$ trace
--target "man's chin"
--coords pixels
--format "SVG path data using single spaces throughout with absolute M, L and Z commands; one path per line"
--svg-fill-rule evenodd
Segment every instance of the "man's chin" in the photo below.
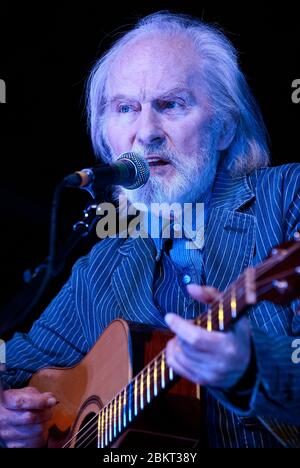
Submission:
M 187 189 L 188 184 L 184 181 L 173 183 L 167 178 L 160 178 L 156 177 L 151 179 L 142 187 L 133 191 L 124 189 L 122 191 L 126 196 L 129 202 L 132 204 L 142 203 L 149 209 L 151 204 L 160 204 L 165 203 L 170 204 L 177 203 L 181 204 L 188 203 L 194 203 L 201 198 L 201 190 L 196 190 L 191 187 Z
M 135 205 L 140 203 L 146 205 L 147 208 L 150 209 L 152 204 L 153 205 L 158 204 L 163 204 L 163 203 L 171 205 L 171 204 L 176 203 L 182 204 L 186 202 L 189 202 L 191 200 L 188 200 L 185 194 L 180 195 L 176 195 L 162 194 L 159 197 L 157 194 L 154 196 L 146 196 L 148 195 L 142 196 L 143 195 L 131 197 L 129 194 L 128 199 L 131 204 Z
M 150 166 L 150 174 L 152 178 L 154 177 L 160 180 L 160 181 L 164 179 L 166 180 L 171 178 L 174 174 L 175 169 L 174 168 L 171 164 L 164 164 L 162 165 L 154 165 Z

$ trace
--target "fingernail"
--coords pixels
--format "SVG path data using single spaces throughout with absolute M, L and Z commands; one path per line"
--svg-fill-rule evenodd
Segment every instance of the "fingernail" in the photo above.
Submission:
M 172 321 L 172 314 L 169 313 L 165 315 L 165 322 L 168 324 L 166 325 L 170 325 Z
M 48 405 L 54 406 L 53 405 L 57 404 L 57 402 L 56 398 L 52 397 L 50 398 L 48 398 L 47 401 Z

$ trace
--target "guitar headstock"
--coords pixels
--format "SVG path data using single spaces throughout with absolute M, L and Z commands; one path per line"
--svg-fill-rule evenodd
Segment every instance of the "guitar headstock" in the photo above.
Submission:
M 288 242 L 273 249 L 270 257 L 257 267 L 256 272 L 256 290 L 257 302 L 267 300 L 279 304 L 285 304 L 297 298 L 300 298 L 300 233 L 296 233 L 293 241 Z

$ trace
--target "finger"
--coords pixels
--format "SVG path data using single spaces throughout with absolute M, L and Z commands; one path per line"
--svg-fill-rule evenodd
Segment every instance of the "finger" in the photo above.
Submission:
M 192 322 L 184 319 L 175 314 L 168 313 L 165 317 L 165 320 L 170 329 L 180 338 L 194 347 L 199 350 L 205 351 L 209 352 L 215 350 L 216 347 L 221 338 L 222 333 L 218 332 L 209 332 L 197 326 Z
M 33 425 L 15 427 L 13 426 L 0 430 L 0 438 L 7 442 L 8 441 L 21 441 L 33 438 L 44 437 L 47 431 L 46 427 L 42 424 L 37 424 Z
M 47 410 L 25 411 L 14 411 L 12 416 L 10 409 L 10 417 L 9 422 L 14 426 L 24 426 L 36 424 L 42 424 L 47 422 L 51 420 L 53 414 L 52 409 L 45 409 Z
M 204 386 L 204 382 L 201 379 L 199 375 L 197 375 L 195 371 L 195 367 L 190 366 L 190 362 L 187 362 L 177 357 L 181 356 L 182 357 L 180 353 L 177 348 L 176 340 L 172 340 L 167 344 L 166 351 L 166 357 L 167 365 L 172 368 L 175 373 L 195 383 L 199 383 Z
M 22 390 L 9 390 L 4 393 L 4 398 L 2 403 L 5 408 L 13 410 L 40 410 L 53 407 L 57 402 L 57 401 L 53 394 L 49 393 L 36 393 L 31 390 L 30 391 L 26 391 Z
M 3 407 L 0 410 L 0 428 L 11 426 L 24 426 L 28 425 L 44 423 L 50 420 L 52 416 L 52 409 L 27 411 L 9 410 Z
M 196 371 L 196 369 L 204 369 L 208 368 L 213 369 L 218 369 L 220 364 L 220 360 L 216 361 L 215 356 L 211 355 L 206 352 L 199 351 L 185 342 L 176 337 L 168 342 L 168 349 L 169 355 L 173 357 L 177 361 L 181 364 L 187 369 Z
M 213 357 L 212 353 L 205 350 L 198 349 L 193 346 L 180 338 L 178 338 L 179 342 L 180 349 L 185 356 L 189 359 L 193 360 L 197 363 L 203 365 L 208 365 L 208 362 L 210 362 L 212 355 Z M 215 356 L 212 358 L 215 359 Z
M 2 403 L 3 399 L 4 392 L 3 389 L 1 379 L 0 377 L 0 404 Z M 0 363 L 0 375 L 1 377 L 2 367 L 1 368 L 2 364 Z
M 191 285 L 187 285 L 187 290 L 190 296 L 195 300 L 202 303 L 209 304 L 218 299 L 219 298 L 221 293 L 215 288 L 213 287 L 201 286 L 194 284 L 189 284 Z
M 210 385 L 214 385 L 223 379 L 223 369 L 219 362 L 207 358 L 207 354 L 203 354 L 202 360 L 198 355 L 195 359 L 187 356 L 179 343 L 176 343 L 176 338 L 167 343 L 166 353 L 167 365 L 173 369 L 177 374 L 195 383 L 205 386 Z
M 9 448 L 38 448 L 45 447 L 47 442 L 47 438 L 32 438 L 22 441 L 12 441 L 6 442 L 6 447 Z

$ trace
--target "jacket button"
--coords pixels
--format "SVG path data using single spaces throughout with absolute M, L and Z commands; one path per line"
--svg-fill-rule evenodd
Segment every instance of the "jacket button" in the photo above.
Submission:
M 183 282 L 186 286 L 187 285 L 191 283 L 191 279 L 190 275 L 187 275 L 187 274 L 183 276 Z

